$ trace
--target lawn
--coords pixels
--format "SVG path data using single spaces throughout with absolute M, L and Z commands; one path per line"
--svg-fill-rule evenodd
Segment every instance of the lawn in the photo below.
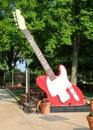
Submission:
M 23 89 L 18 89 L 20 90 L 11 90 L 16 96 L 16 97 L 20 98 L 20 94 L 25 94 L 26 92 L 25 91 L 27 90 Z M 91 100 L 89 99 L 93 98 L 93 92 L 83 92 L 84 96 L 87 97 L 87 100 Z
M 84 96 L 88 98 L 89 101 L 92 97 L 93 99 L 93 92 L 84 92 Z
M 89 85 L 91 84 L 79 84 L 79 86 L 85 97 L 87 97 L 88 102 L 92 97 L 93 99 L 93 84 Z M 20 94 L 25 94 L 26 92 L 25 88 L 21 87 L 17 87 L 16 89 L 16 85 L 15 87 L 8 88 L 15 94 L 16 97 L 20 98 Z M 31 93 L 32 95 L 37 97 L 38 95 L 39 97 L 39 92 L 42 92 L 42 90 L 34 86 L 31 86 L 31 90 L 34 92 L 37 92 L 35 93 Z M 14 90 L 14 88 L 15 88 L 15 89 Z
M 20 94 L 25 94 L 26 92 L 25 91 L 27 90 L 23 89 L 19 89 L 21 90 L 11 90 L 15 95 L 16 97 L 20 98 Z
M 12 91 L 13 94 L 14 92 L 14 94 L 17 98 L 21 98 L 20 97 L 21 94 L 25 94 L 26 92 L 26 90 L 24 89 L 15 89 L 10 91 Z M 33 90 L 35 91 L 30 91 L 30 94 L 35 97 L 38 98 L 40 98 L 42 95 L 42 91 L 40 90 L 36 91 L 38 90 Z

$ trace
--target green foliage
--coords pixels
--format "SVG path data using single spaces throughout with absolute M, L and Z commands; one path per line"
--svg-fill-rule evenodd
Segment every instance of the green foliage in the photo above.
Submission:
M 93 117 L 93 113 L 92 110 L 89 114 L 89 116 Z
M 54 70 L 56 70 L 56 66 L 60 63 L 64 63 L 67 67 L 71 69 L 72 55 L 72 46 L 68 46 L 68 45 L 72 45 L 72 38 L 78 37 L 79 40 L 80 38 L 80 51 L 79 60 L 83 62 L 83 61 L 91 56 L 93 56 L 93 47 L 86 44 L 92 44 L 93 40 L 93 4 L 92 0 L 55 0 L 57 1 L 49 0 L 23 0 L 2 1 L 0 0 L 0 20 L 1 18 L 0 25 L 0 64 L 5 64 L 9 66 L 9 68 L 11 68 L 11 64 L 13 60 L 15 64 L 19 60 L 20 56 L 24 57 L 28 55 L 33 59 L 30 66 L 32 70 L 36 72 L 37 75 L 44 73 L 42 68 L 33 51 L 25 37 L 21 31 L 17 29 L 14 20 L 12 12 L 12 8 L 14 5 L 21 10 L 22 14 L 24 17 L 28 28 L 36 41 L 47 60 Z M 86 51 L 83 50 L 86 48 Z M 13 53 L 16 52 L 16 54 Z M 89 57 L 86 56 L 88 55 Z
M 93 14 L 93 10 L 89 10 L 91 11 L 87 10 L 89 11 L 82 9 L 81 10 L 79 17 L 80 25 L 79 23 L 80 27 L 80 31 L 82 31 L 84 36 L 88 38 L 89 39 L 93 40 L 93 20 L 92 22 Z M 84 30 L 86 31 L 83 31 Z
M 23 90 L 11 90 L 14 94 L 15 96 L 16 94 L 16 98 L 17 96 L 19 99 L 21 94 L 25 94 L 25 92 L 26 94 L 25 89 L 21 89 Z

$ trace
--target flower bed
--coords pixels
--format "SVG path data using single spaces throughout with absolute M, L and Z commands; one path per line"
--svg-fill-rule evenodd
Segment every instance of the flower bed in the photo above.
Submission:
M 16 90 L 21 89 L 25 89 L 25 86 L 19 86 L 15 85 L 15 86 L 10 85 L 12 86 L 8 86 L 6 87 L 10 90 Z

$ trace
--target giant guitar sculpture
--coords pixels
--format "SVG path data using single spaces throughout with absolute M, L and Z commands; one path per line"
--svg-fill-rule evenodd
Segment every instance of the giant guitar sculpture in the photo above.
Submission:
M 53 106 L 57 106 L 72 105 L 83 105 L 84 103 L 84 96 L 81 90 L 76 86 L 70 82 L 67 76 L 67 72 L 65 67 L 63 66 L 65 65 L 59 65 L 59 74 L 56 76 L 41 51 L 33 38 L 26 26 L 25 23 L 24 17 L 21 15 L 21 11 L 18 9 L 16 9 L 13 13 L 15 20 L 18 24 L 19 28 L 22 30 L 34 51 L 37 57 L 45 71 L 46 75 L 40 76 L 38 76 L 36 80 L 36 84 L 47 94 L 47 97 L 51 102 Z

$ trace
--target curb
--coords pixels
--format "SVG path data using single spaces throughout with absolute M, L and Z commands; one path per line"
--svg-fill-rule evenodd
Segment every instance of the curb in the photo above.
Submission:
M 5 89 L 19 102 L 19 98 L 15 96 L 15 95 L 12 91 L 7 88 Z

